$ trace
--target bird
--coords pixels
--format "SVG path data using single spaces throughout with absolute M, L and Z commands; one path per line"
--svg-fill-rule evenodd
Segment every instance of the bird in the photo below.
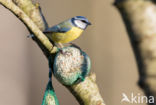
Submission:
M 50 40 L 54 42 L 55 43 L 59 43 L 57 44 L 61 43 L 59 44 L 69 43 L 74 40 L 77 39 L 88 26 L 91 25 L 91 21 L 90 23 L 87 18 L 83 16 L 75 16 L 56 25 L 51 27 L 52 28 L 46 28 L 44 32 L 49 39 Z

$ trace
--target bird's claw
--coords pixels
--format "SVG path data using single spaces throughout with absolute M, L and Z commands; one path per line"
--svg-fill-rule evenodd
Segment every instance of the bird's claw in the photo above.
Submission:
M 31 34 L 26 37 L 28 38 L 33 38 L 34 36 L 35 35 Z
M 64 55 L 64 53 L 62 48 L 58 48 L 58 51 L 62 54 Z

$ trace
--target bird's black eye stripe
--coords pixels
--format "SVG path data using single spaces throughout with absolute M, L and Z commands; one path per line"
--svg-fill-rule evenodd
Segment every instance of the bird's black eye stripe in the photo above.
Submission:
M 87 22 L 85 20 L 80 20 L 85 23 Z

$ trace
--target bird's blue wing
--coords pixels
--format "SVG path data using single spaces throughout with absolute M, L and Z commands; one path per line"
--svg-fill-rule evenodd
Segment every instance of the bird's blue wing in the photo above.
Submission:
M 69 28 L 65 27 L 61 27 L 58 25 L 54 26 L 50 28 L 48 28 L 48 29 L 44 31 L 44 33 L 57 32 L 64 33 L 70 30 L 72 28 L 67 27 Z

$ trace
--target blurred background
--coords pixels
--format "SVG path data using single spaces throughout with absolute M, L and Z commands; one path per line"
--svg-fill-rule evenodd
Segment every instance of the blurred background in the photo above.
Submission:
M 87 28 L 87 29 L 80 38 L 73 42 L 78 45 L 90 56 L 92 63 L 91 71 L 96 73 L 97 77 L 97 83 L 99 87 L 101 94 L 105 101 L 106 105 L 130 105 L 126 102 L 121 103 L 122 93 L 126 93 L 130 98 L 131 93 L 144 95 L 140 88 L 137 85 L 138 75 L 138 71 L 136 66 L 136 62 L 134 56 L 123 22 L 119 13 L 117 9 L 113 5 L 114 0 L 52 0 L 37 0 L 40 4 L 42 8 L 44 14 L 50 26 L 52 26 L 62 21 L 75 16 L 80 15 L 85 16 L 91 21 L 93 25 Z M 45 88 L 48 81 L 48 64 L 47 60 L 43 54 L 38 46 L 29 38 L 26 36 L 30 34 L 23 23 L 18 19 L 10 12 L 6 9 L 0 5 L 0 105 L 41 105 L 44 92 Z M 53 85 L 60 103 L 60 105 L 79 105 L 75 98 L 71 95 L 72 94 L 53 77 Z M 132 104 L 135 105 L 146 105 L 144 104 Z

